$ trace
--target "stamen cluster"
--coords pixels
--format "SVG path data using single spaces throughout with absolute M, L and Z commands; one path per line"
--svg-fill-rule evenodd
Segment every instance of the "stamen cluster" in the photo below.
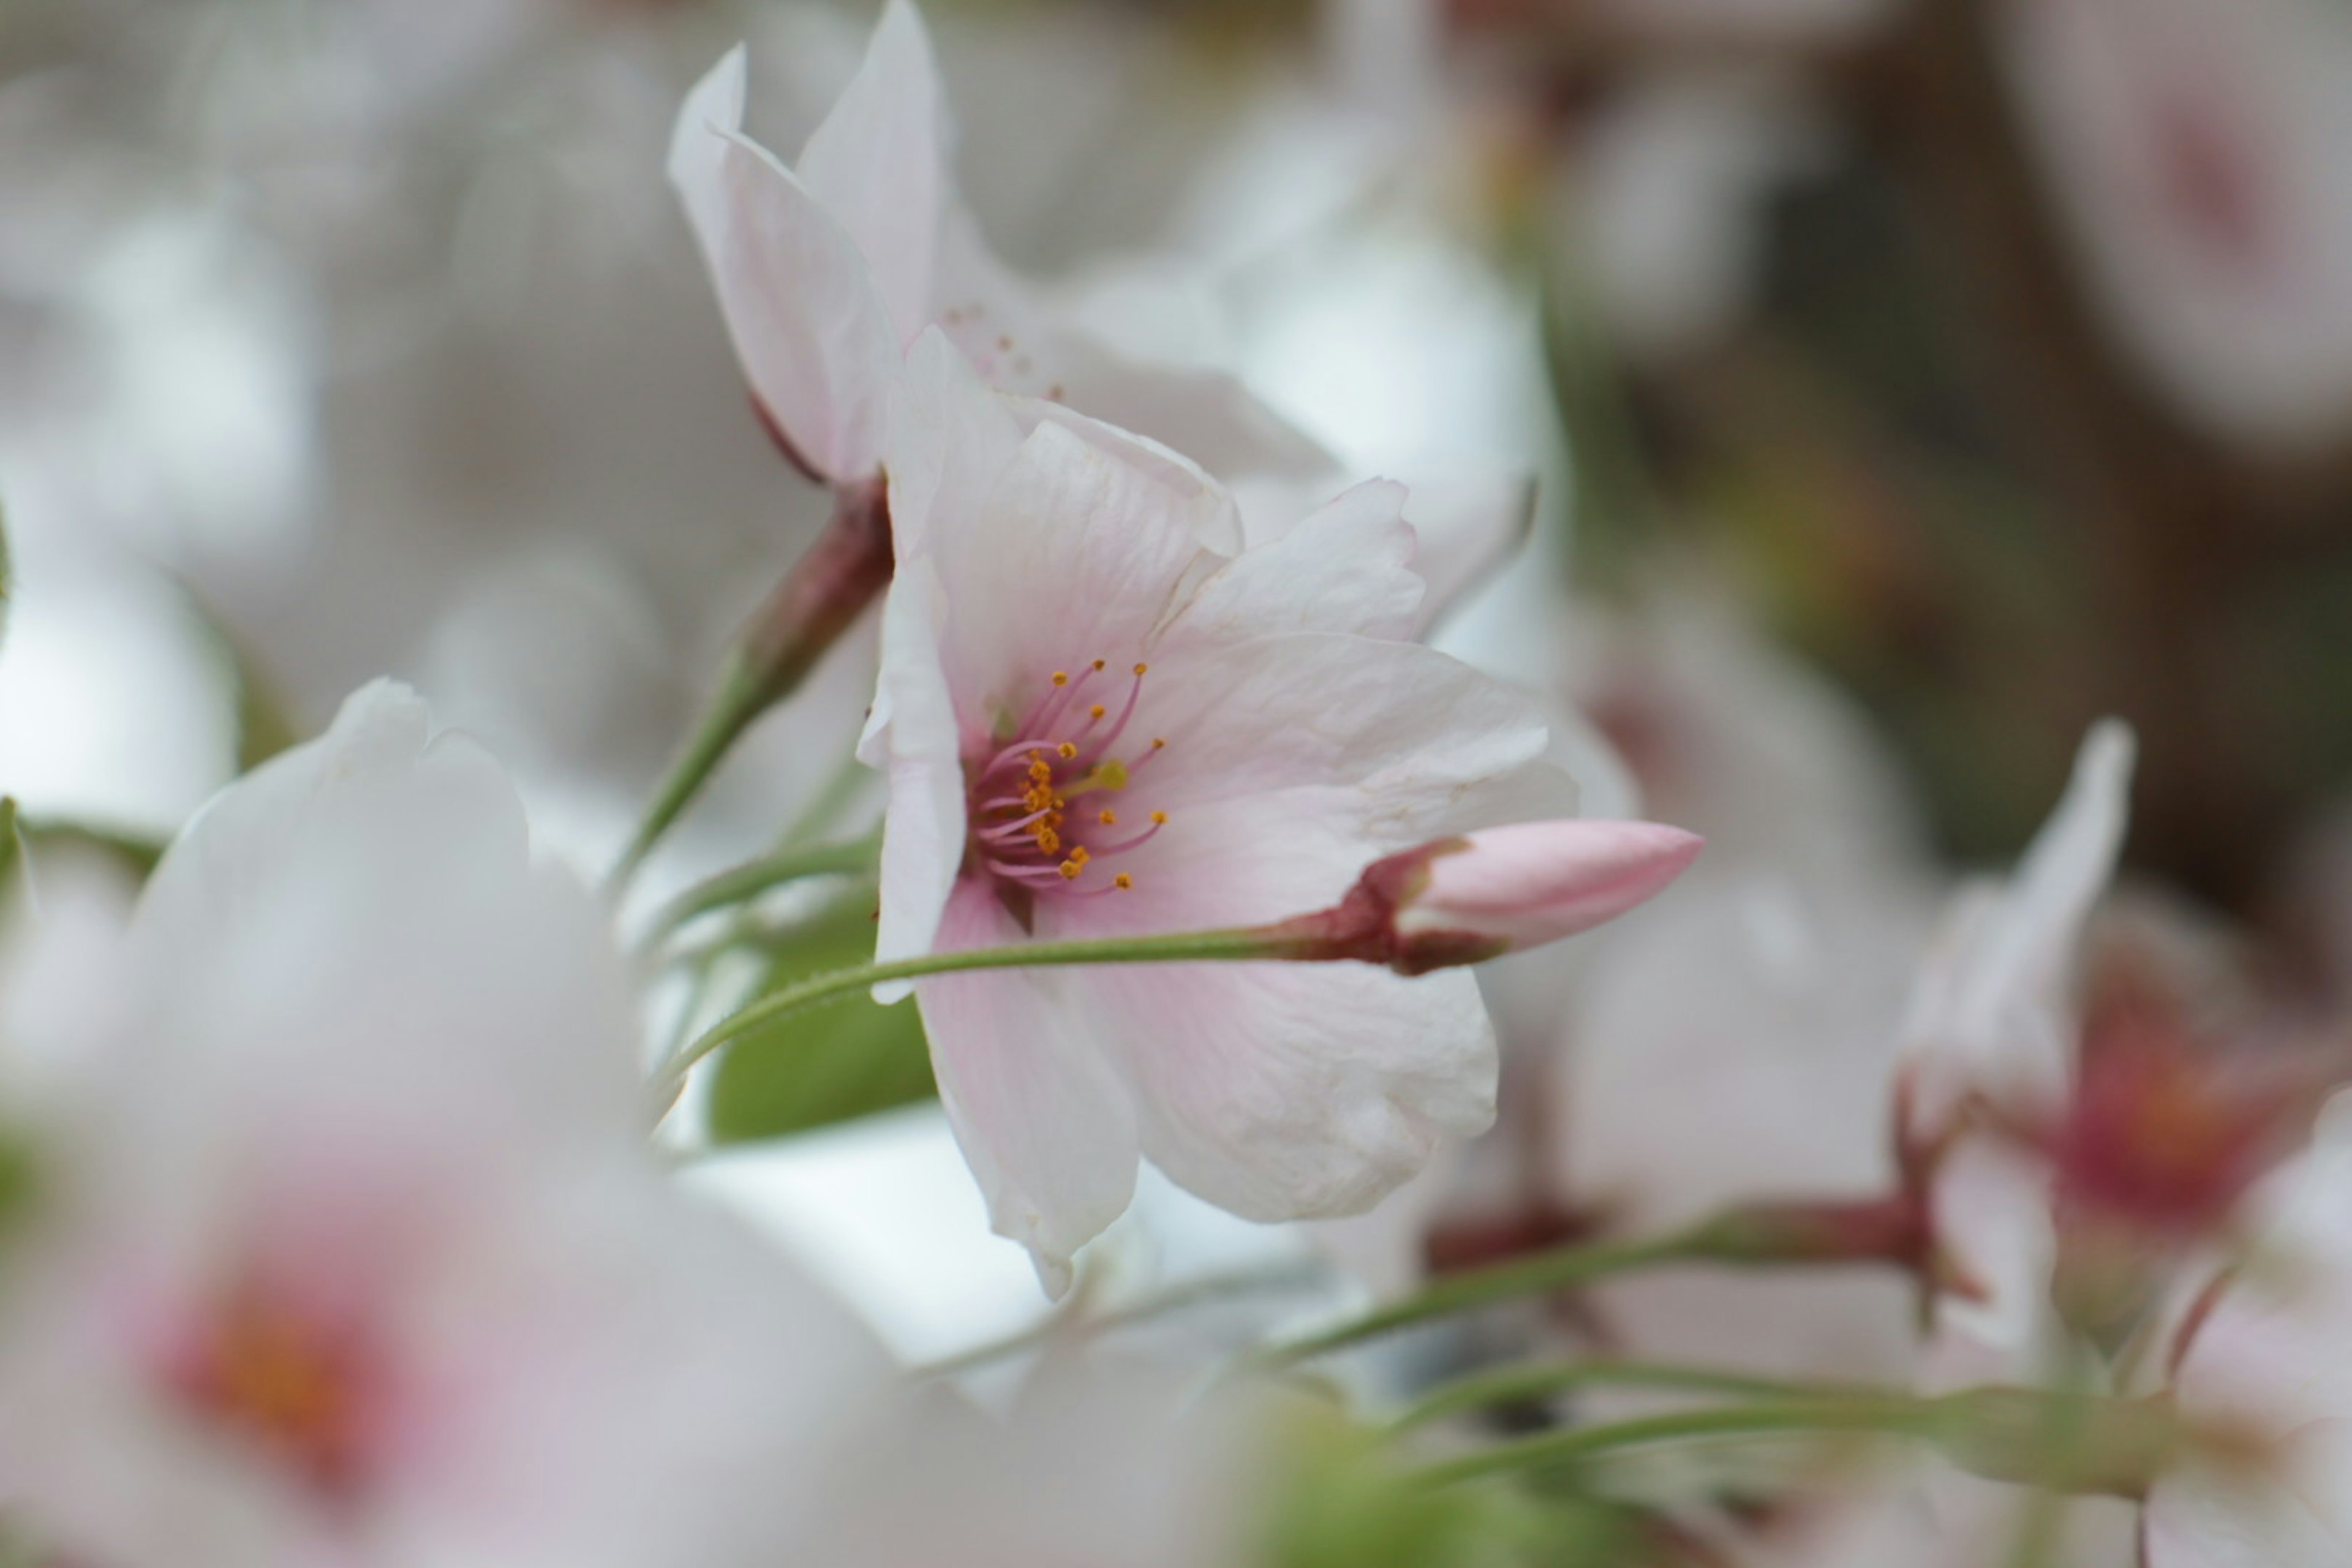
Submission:
M 1119 826 L 1120 814 L 1109 805 L 1073 814 L 1071 801 L 1092 793 L 1122 791 L 1168 743 L 1158 737 L 1131 759 L 1112 754 L 1134 720 L 1149 666 L 1139 662 L 1132 666 L 1132 684 L 1114 718 L 1107 702 L 1079 703 L 1087 687 L 1108 668 L 1108 659 L 1095 658 L 1074 678 L 1068 670 L 1054 671 L 1046 692 L 1013 731 L 1013 739 L 976 765 L 971 787 L 971 853 L 977 862 L 1007 886 L 1033 890 L 1068 888 L 1081 881 L 1097 863 L 1138 848 L 1157 836 L 1169 820 L 1165 811 L 1152 810 L 1143 832 L 1105 841 L 1093 831 Z M 1079 890 L 1094 894 L 1130 889 L 1133 874 L 1120 869 L 1106 884 Z

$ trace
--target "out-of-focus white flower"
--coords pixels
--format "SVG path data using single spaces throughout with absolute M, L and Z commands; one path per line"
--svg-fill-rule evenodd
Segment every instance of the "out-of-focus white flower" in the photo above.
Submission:
M 1227 474 L 1263 468 L 1312 473 L 1323 458 L 1223 375 L 1131 364 L 1042 308 L 988 249 L 956 190 L 948 160 L 950 122 L 929 39 L 912 4 L 891 0 L 861 68 L 791 169 L 741 135 L 747 64 L 740 49 L 726 58 L 688 99 L 677 121 L 669 168 L 709 266 L 753 395 L 779 437 L 813 476 L 839 484 L 870 478 L 882 458 L 888 398 L 905 348 L 928 328 L 942 330 L 992 385 L 1069 405 L 1156 436 Z
M 879 1373 L 880 1356 L 844 1311 L 726 1221 L 674 1192 L 646 1154 L 628 978 L 592 896 L 566 874 L 534 865 L 518 799 L 486 752 L 431 729 L 421 702 L 382 685 L 355 696 L 331 731 L 223 793 L 165 858 L 127 932 L 53 1049 L 71 1063 L 79 1103 L 53 1123 L 47 1198 L 14 1268 L 0 1332 L 0 1387 L 28 1522 L 74 1557 L 123 1564 L 519 1563 L 765 1563 L 785 1550 L 832 1408 Z
M 1160 447 L 1045 403 L 1001 401 L 944 338 L 932 333 L 915 347 L 889 475 L 899 566 L 886 612 L 883 673 L 866 755 L 891 774 L 878 956 L 1050 939 L 1265 923 L 1337 902 L 1372 859 L 1446 834 L 1555 811 L 1570 798 L 1568 781 L 1539 763 L 1545 731 L 1529 705 L 1464 666 L 1407 640 L 1423 595 L 1397 485 L 1360 485 L 1279 536 L 1244 543 L 1231 499 L 1195 468 Z M 1467 973 L 1412 982 L 1360 965 L 1238 964 L 1157 970 L 1135 966 L 943 976 L 921 990 L 943 1097 L 1003 1232 L 1031 1247 L 1050 1288 L 1066 1286 L 1069 1256 L 1126 1207 L 1139 1152 L 1200 1195 L 1246 1217 L 1277 1219 L 1360 1211 L 1421 1165 L 1439 1131 L 1477 1131 L 1492 1116 L 1493 1038 Z
M 1597 1209 L 1626 1234 L 1647 1234 L 1694 1222 L 1728 1205 L 1769 1198 L 1869 1201 L 1893 1193 L 1900 1177 L 1889 1124 L 1904 1002 L 1931 922 L 1934 885 L 1910 830 L 1899 782 L 1856 714 L 1713 599 L 1680 589 L 1614 625 L 1591 616 L 1591 645 L 1562 659 L 1561 678 L 1624 753 L 1651 814 L 1707 834 L 1708 850 L 1671 899 L 1597 938 L 1574 977 L 1524 959 L 1512 965 L 1517 1017 L 1551 980 L 1545 1046 L 1556 1143 L 1546 1152 L 1556 1199 L 1576 1209 Z M 1612 1281 L 1594 1296 L 1625 1353 L 1722 1361 L 1778 1375 L 1907 1376 L 1916 1343 L 1912 1293 L 1890 1270 L 1725 1277 L 1666 1273 Z
M 2004 6 L 2011 68 L 2041 154 L 2105 310 L 2181 409 L 2224 437 L 2275 451 L 2326 442 L 2352 428 L 2352 177 L 2341 151 L 2352 132 L 2352 19 L 2341 7 L 2296 0 L 2028 0 Z
M 2252 1262 L 2209 1300 L 2210 1310 L 2186 1323 L 2172 1386 L 2182 1415 L 2268 1446 L 2258 1468 L 2234 1474 L 2195 1467 L 2158 1480 L 2147 1500 L 2147 1568 L 2324 1568 L 2352 1556 L 2352 1105 L 2341 1099 L 2329 1109 L 2310 1152 L 2268 1189 L 2269 1227 Z
M 894 1568 L 942 1560 L 988 1568 L 1067 1562 L 1102 1568 L 1217 1568 L 1248 1560 L 1267 1434 L 1253 1429 L 1254 1398 L 1216 1396 L 1190 1408 L 1177 1380 L 1139 1366 L 1083 1361 L 1050 1354 L 1002 1418 L 941 1395 L 892 1409 L 851 1446 L 827 1481 L 828 1504 L 806 1560 L 849 1568 Z
M 1920 977 L 1905 1030 L 1913 1095 L 1912 1114 L 1931 1137 L 1972 1094 L 2018 1108 L 2053 1108 L 2063 1102 L 2073 1079 L 2076 1026 L 2071 992 L 2084 923 L 2112 879 L 2127 822 L 2135 740 L 2126 725 L 2109 720 L 2095 727 L 2083 743 L 2066 795 L 2006 885 L 1979 884 L 1956 900 L 1937 947 Z

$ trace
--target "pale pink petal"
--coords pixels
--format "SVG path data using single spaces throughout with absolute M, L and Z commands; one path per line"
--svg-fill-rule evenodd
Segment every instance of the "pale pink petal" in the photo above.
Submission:
M 1241 513 L 1230 491 L 1193 458 L 1145 435 L 1140 435 L 1055 402 L 1014 395 L 1005 400 L 1026 431 L 1048 423 L 1063 427 L 1114 460 L 1135 468 L 1183 500 L 1192 536 L 1202 548 L 1222 556 L 1240 552 L 1244 539 Z
M 929 952 L 964 853 L 967 827 L 965 779 L 961 760 L 960 731 L 938 649 L 936 628 L 947 598 L 928 557 L 901 563 L 886 601 L 881 663 L 874 721 L 887 724 L 887 743 L 866 759 L 887 772 L 888 799 L 880 866 L 880 903 L 876 959 L 886 963 Z M 876 988 L 877 1000 L 901 1001 L 911 988 L 900 983 Z
M 1149 707 L 1138 715 L 1168 745 L 1129 793 L 1133 804 L 1171 809 L 1296 789 L 1328 794 L 1331 808 L 1376 856 L 1496 819 L 1464 820 L 1458 813 L 1465 793 L 1511 774 L 1543 755 L 1548 734 L 1533 702 L 1454 659 L 1416 645 L 1323 633 L 1262 637 L 1192 656 L 1153 674 Z
M 929 550 L 934 533 L 970 531 L 990 487 L 1019 453 L 1029 428 L 1014 416 L 1014 405 L 993 393 L 940 332 L 926 331 L 907 353 L 903 376 L 890 402 L 888 482 L 894 543 L 899 560 L 908 560 Z
M 995 482 L 968 529 L 934 529 L 925 545 L 936 553 L 941 580 L 955 590 L 940 644 L 965 723 L 1019 718 L 1045 694 L 1054 670 L 1076 671 L 1095 658 L 1106 659 L 1116 681 L 1144 654 L 1146 640 L 1169 609 L 1171 596 L 1200 552 L 1195 518 L 1201 496 L 1172 487 L 1162 476 L 1105 451 L 1060 424 L 1042 424 Z
M 669 166 L 711 273 L 725 319 L 755 396 L 799 459 L 823 479 L 849 481 L 871 474 L 881 450 L 888 390 L 899 364 L 899 342 L 866 260 L 851 237 L 788 169 L 740 134 L 744 60 L 740 49 L 724 59 L 685 102 L 673 142 Z
M 1245 550 L 1204 582 L 1163 635 L 1154 653 L 1163 657 L 1192 647 L 1285 632 L 1343 632 L 1391 639 L 1411 635 L 1426 589 L 1415 568 L 1416 538 L 1403 518 L 1404 488 L 1387 480 L 1371 480 L 1350 489 L 1271 542 Z
M 2063 1096 L 2073 1070 L 2068 991 L 2082 925 L 2111 879 L 2127 822 L 2135 742 L 2127 726 L 2109 720 L 2095 727 L 2084 742 L 2067 793 L 2004 888 L 1972 889 L 1957 901 L 1950 925 L 1923 971 L 1904 1034 L 1916 1065 L 1916 1111 L 1927 1124 L 1937 1123 L 1969 1092 L 1985 1092 L 2046 1104 Z
M 1223 476 L 1255 473 L 1307 479 L 1328 473 L 1333 460 L 1313 440 L 1272 412 L 1238 380 L 1222 373 L 1132 362 L 1089 336 L 1066 330 L 1047 338 L 1040 361 L 1051 363 L 1065 397 L 1073 405 L 1117 425 L 1139 431 L 1198 458 L 1211 471 Z
M 910 342 L 929 322 L 942 206 L 950 187 L 946 154 L 950 139 L 950 114 L 930 40 L 918 9 L 907 0 L 889 0 L 860 68 L 804 147 L 795 169 L 801 182 L 837 221 L 866 260 L 900 344 Z
M 1533 529 L 1538 491 L 1534 479 L 1524 473 L 1488 473 L 1474 479 L 1433 484 L 1415 475 L 1409 515 L 1420 545 L 1414 566 L 1429 586 L 1413 633 L 1423 635 L 1516 557 Z
M 1474 1136 L 1492 1122 L 1496 1070 L 1494 1037 L 1474 979 L 1465 971 L 1408 981 L 1364 964 L 1128 965 L 1087 971 L 1080 981 L 1104 1041 L 1115 1049 L 1136 1087 L 1144 1154 L 1179 1184 L 1228 1211 L 1262 1222 L 1364 1212 L 1424 1165 L 1441 1136 Z
M 1131 1096 L 1105 1055 L 1079 1000 L 1085 969 L 1045 969 L 947 974 L 920 982 L 919 994 L 943 1106 L 986 1200 L 996 1232 L 1028 1247 L 1048 1293 L 1059 1298 L 1070 1287 L 1074 1254 L 1125 1211 L 1132 1194 L 1139 1151 Z M 969 880 L 957 888 L 940 928 L 938 946 L 947 950 L 1018 943 L 1024 935 L 988 885 Z

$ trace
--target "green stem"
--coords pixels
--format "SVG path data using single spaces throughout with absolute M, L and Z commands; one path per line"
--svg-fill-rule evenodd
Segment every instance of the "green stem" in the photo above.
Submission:
M 1767 1401 L 1793 1401 L 1832 1394 L 1868 1394 L 1877 1391 L 1829 1384 L 1798 1384 L 1672 1363 L 1596 1360 L 1503 1369 L 1466 1377 L 1435 1389 L 1391 1421 L 1389 1431 L 1401 1434 L 1465 1411 L 1537 1399 L 1589 1386 L 1616 1386 L 1704 1394 Z
M 879 847 L 878 837 L 855 842 L 785 849 L 738 866 L 694 886 L 670 902 L 654 919 L 646 940 L 648 946 L 706 913 L 741 904 L 787 882 L 818 876 L 852 874 L 872 870 Z
M 1528 1295 L 1547 1293 L 1619 1273 L 1671 1263 L 1705 1260 L 1711 1256 L 1712 1227 L 1705 1226 L 1663 1237 L 1580 1244 L 1446 1277 L 1414 1295 L 1367 1313 L 1329 1331 L 1275 1349 L 1266 1355 L 1271 1368 L 1278 1370 L 1366 1341 L 1452 1314 Z
M 772 993 L 720 1022 L 664 1064 L 660 1079 L 674 1088 L 704 1058 L 749 1032 L 803 1010 L 887 983 L 968 971 L 1112 963 L 1265 960 L 1288 957 L 1278 938 L 1254 928 L 1041 943 L 937 953 L 817 975 Z
M 879 478 L 835 487 L 834 516 L 826 528 L 788 571 L 746 628 L 717 697 L 663 784 L 638 830 L 608 879 L 607 891 L 615 899 L 741 736 L 764 711 L 795 691 L 826 654 L 887 586 L 892 573 L 893 552 L 886 491 Z
M 774 700 L 768 686 L 738 661 L 731 665 L 716 698 L 666 777 L 635 833 L 607 879 L 607 894 L 616 899 L 741 736 Z
M 1848 1395 L 1833 1398 L 1802 1399 L 1682 1411 L 1592 1426 L 1549 1432 L 1498 1445 L 1422 1468 L 1413 1478 L 1426 1485 L 1444 1486 L 1484 1478 L 1549 1468 L 1629 1448 L 1659 1443 L 1722 1436 L 1854 1432 L 1927 1438 L 1936 1436 L 1945 1418 L 1939 1402 L 1900 1395 Z

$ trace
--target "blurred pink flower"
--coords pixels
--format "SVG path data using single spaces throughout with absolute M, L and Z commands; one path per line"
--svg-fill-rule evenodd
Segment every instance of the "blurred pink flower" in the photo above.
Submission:
M 1265 923 L 1338 902 L 1370 861 L 1443 835 L 1557 812 L 1573 798 L 1566 777 L 1540 763 L 1546 733 L 1531 705 L 1464 666 L 1410 641 L 1423 592 L 1397 485 L 1361 484 L 1280 535 L 1244 542 L 1230 497 L 1195 467 L 1159 447 L 1049 405 L 1000 400 L 940 333 L 913 349 L 889 472 L 900 568 L 886 611 L 884 668 L 866 754 L 891 776 L 878 956 L 1023 942 Z M 1244 1216 L 1267 1220 L 1360 1212 L 1421 1166 L 1440 1133 L 1477 1131 L 1493 1115 L 1494 1041 L 1472 976 L 1457 972 L 1412 982 L 1363 964 L 1126 966 L 940 977 L 920 991 L 943 1099 L 1001 1232 L 1028 1245 L 1050 1289 L 1067 1286 L 1071 1254 L 1126 1208 L 1139 1154 L 1202 1197 Z
M 2352 21 L 2340 7 L 2291 0 L 2030 0 L 2006 6 L 2011 60 L 2027 121 L 2103 303 L 2161 386 L 2187 413 L 2223 437 L 2261 447 L 2291 448 L 2342 437 L 2352 423 L 2352 173 L 2341 152 L 2352 130 Z
M 2184 1417 L 2263 1446 L 2263 1464 L 2245 1471 L 2194 1466 L 2158 1480 L 2147 1500 L 2147 1568 L 2331 1568 L 2352 1559 L 2352 1126 L 2341 1098 L 2326 1114 L 2310 1152 L 2265 1190 L 2270 1226 L 2251 1262 L 2232 1279 L 2219 1283 L 2188 1316 L 2176 1345 L 2175 1397 Z
M 354 696 L 331 731 L 223 793 L 166 857 L 110 963 L 84 977 L 92 1004 L 69 1021 L 78 1102 L 55 1120 L 52 1179 L 0 1315 L 0 1407 L 29 1523 L 73 1557 L 131 1567 L 466 1562 L 562 1565 L 770 1563 L 800 1523 L 801 1483 L 836 1406 L 881 1373 L 881 1356 L 843 1311 L 756 1243 L 671 1189 L 646 1152 L 633 999 L 595 900 L 568 876 L 533 864 L 519 802 L 488 755 L 457 737 L 433 738 L 421 703 L 383 684 Z
M 953 184 L 950 113 L 927 29 L 908 0 L 890 0 L 862 67 L 791 168 L 742 135 L 747 61 L 741 48 L 730 53 L 689 96 L 677 121 L 669 168 L 714 277 L 722 308 L 761 410 L 780 439 L 813 477 L 841 485 L 871 477 L 882 458 L 888 395 L 904 351 L 927 327 L 939 327 L 992 385 L 1077 407 L 1165 440 L 1228 475 L 1256 469 L 1311 476 L 1328 459 L 1226 377 L 1203 371 L 1144 366 L 1123 359 L 1039 303 L 990 251 Z

